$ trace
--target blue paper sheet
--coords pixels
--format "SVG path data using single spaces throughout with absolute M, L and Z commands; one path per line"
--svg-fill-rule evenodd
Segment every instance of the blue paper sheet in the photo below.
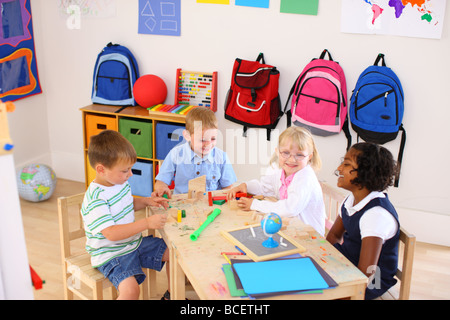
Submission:
M 278 260 L 249 263 L 236 263 L 233 265 L 242 283 L 244 290 L 247 294 L 254 294 L 287 291 L 312 290 L 317 289 L 325 289 L 329 287 L 328 285 L 310 259 L 302 258 L 300 259 L 294 259 Z
M 235 3 L 236 6 L 245 6 L 254 7 L 265 8 L 269 8 L 269 0 L 236 0 Z

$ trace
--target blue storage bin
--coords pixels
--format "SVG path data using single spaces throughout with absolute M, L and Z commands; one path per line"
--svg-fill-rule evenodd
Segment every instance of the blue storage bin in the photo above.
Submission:
M 150 197 L 153 190 L 153 170 L 152 163 L 146 161 L 138 160 L 132 168 L 133 176 L 130 177 L 128 181 L 131 187 L 132 194 L 136 196 Z
M 159 122 L 156 125 L 155 137 L 156 149 L 156 158 L 163 161 L 171 149 L 180 143 L 184 141 L 183 134 L 183 130 L 185 130 L 185 125 L 177 125 L 169 123 Z

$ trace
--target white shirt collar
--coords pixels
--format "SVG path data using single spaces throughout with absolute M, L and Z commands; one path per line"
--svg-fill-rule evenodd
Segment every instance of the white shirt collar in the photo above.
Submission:
M 354 201 L 354 197 L 352 193 L 348 196 L 344 203 L 344 205 L 346 209 L 349 216 L 351 216 L 355 213 L 359 211 L 368 203 L 372 200 L 376 198 L 385 198 L 385 194 L 383 192 L 377 191 L 373 191 L 370 193 L 362 200 L 357 204 L 353 206 Z

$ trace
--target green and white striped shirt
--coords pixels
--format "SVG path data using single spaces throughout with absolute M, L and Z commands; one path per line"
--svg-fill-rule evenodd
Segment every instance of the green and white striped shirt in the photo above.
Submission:
M 140 233 L 129 238 L 117 241 L 110 241 L 104 237 L 101 231 L 111 226 L 131 223 L 135 221 L 133 199 L 130 186 L 127 182 L 121 185 L 117 185 L 110 187 L 103 186 L 93 182 L 89 186 L 85 194 L 81 210 L 86 235 L 87 239 L 86 244 L 86 250 L 91 256 L 91 264 L 95 269 L 115 257 L 124 255 L 135 250 L 141 242 L 142 238 Z

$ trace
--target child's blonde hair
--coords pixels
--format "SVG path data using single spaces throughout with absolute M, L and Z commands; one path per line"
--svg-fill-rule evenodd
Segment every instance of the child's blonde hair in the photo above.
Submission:
M 218 122 L 214 112 L 210 109 L 206 107 L 196 107 L 187 113 L 186 118 L 186 130 L 191 134 L 193 134 L 196 128 L 201 124 L 202 130 L 209 129 L 218 129 Z
M 300 150 L 307 150 L 312 153 L 312 157 L 310 161 L 310 164 L 313 169 L 317 171 L 321 168 L 322 164 L 321 159 L 315 145 L 315 143 L 311 133 L 308 129 L 301 127 L 292 126 L 283 131 L 279 137 L 278 145 L 278 149 L 284 144 L 289 141 L 293 144 L 297 145 Z M 278 165 L 278 152 L 275 152 L 270 160 L 270 164 L 277 163 Z
M 92 137 L 91 136 L 88 151 L 88 156 L 90 164 L 94 169 L 97 164 L 101 164 L 110 169 L 120 161 L 125 160 L 133 163 L 137 161 L 137 154 L 132 144 L 122 135 L 119 132 L 110 130 L 105 130 Z

